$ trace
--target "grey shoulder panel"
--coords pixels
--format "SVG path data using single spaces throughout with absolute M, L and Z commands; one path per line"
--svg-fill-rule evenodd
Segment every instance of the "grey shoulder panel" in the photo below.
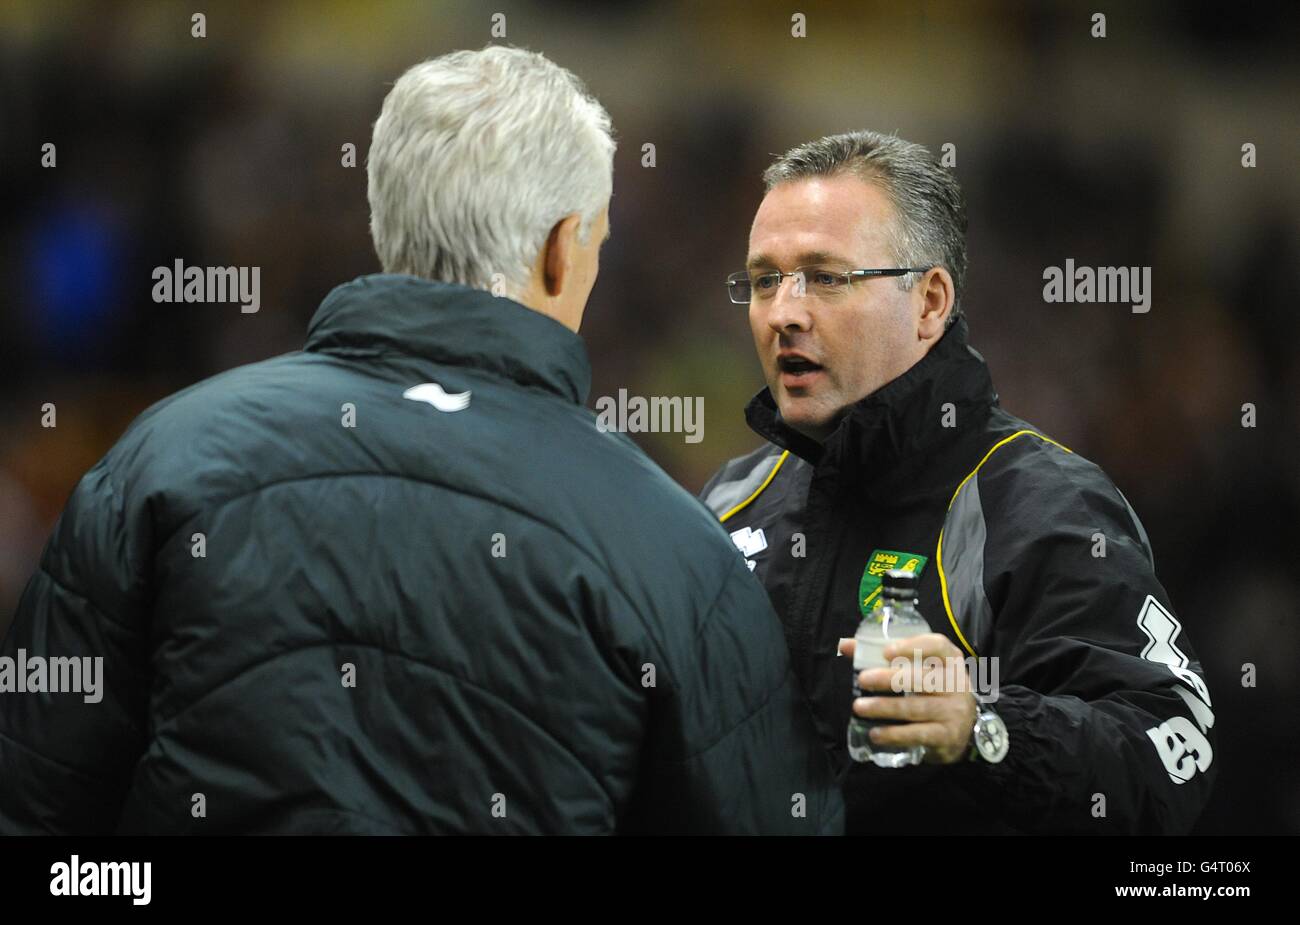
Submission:
M 960 633 L 976 654 L 983 651 L 992 631 L 993 616 L 984 585 L 985 547 L 987 532 L 978 479 L 972 477 L 961 488 L 948 511 L 943 528 L 942 554 L 940 564 L 946 583 L 948 602 Z
M 720 518 L 752 495 L 765 481 L 781 456 L 782 450 L 772 445 L 768 445 L 756 451 L 733 460 L 726 464 L 704 489 L 701 498 L 716 517 Z

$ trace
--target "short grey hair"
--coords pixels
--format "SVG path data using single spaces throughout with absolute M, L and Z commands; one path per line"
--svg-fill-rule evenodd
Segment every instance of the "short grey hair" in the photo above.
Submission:
M 609 115 L 575 75 L 540 54 L 509 46 L 491 46 L 475 51 L 458 51 L 412 66 L 393 84 L 375 124 L 367 162 L 371 236 L 384 271 L 462 284 L 481 289 L 491 288 L 494 274 L 501 274 L 507 294 L 516 295 L 527 285 L 531 269 L 554 224 L 569 214 L 580 213 L 579 238 L 586 243 L 592 224 L 611 197 L 614 143 Z
M 896 216 L 889 233 L 891 256 L 900 266 L 944 266 L 953 278 L 955 294 L 949 325 L 960 315 L 967 265 L 966 241 L 967 219 L 965 200 L 956 177 L 933 157 L 924 146 L 886 134 L 865 130 L 823 137 L 796 147 L 782 155 L 762 174 L 767 191 L 782 183 L 812 177 L 833 176 L 845 173 L 879 185 L 888 196 Z M 898 278 L 898 286 L 905 291 L 915 285 L 919 275 L 908 274 Z

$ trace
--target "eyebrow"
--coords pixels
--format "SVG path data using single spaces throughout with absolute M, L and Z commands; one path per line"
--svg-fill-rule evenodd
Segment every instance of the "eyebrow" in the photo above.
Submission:
M 837 263 L 848 265 L 853 262 L 839 255 L 821 251 L 801 252 L 795 259 L 795 266 L 802 266 L 821 263 Z M 766 268 L 777 268 L 777 261 L 765 254 L 756 254 L 747 261 L 747 269 Z

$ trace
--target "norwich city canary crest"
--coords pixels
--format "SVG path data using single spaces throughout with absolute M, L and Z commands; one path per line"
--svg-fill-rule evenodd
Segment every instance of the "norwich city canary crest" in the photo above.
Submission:
M 890 570 L 899 570 L 911 572 L 919 577 L 928 560 L 927 556 L 892 550 L 874 550 L 865 568 L 860 582 L 859 595 L 859 608 L 864 615 L 880 606 L 881 602 L 880 594 L 883 574 Z

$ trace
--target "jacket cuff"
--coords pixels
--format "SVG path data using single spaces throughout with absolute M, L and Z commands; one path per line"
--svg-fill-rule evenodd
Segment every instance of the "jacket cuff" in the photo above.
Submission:
M 1014 794 L 1012 812 L 1029 819 L 1051 811 L 1069 789 L 1060 769 L 1081 767 L 1085 757 L 1073 753 L 1074 744 L 1082 740 L 1077 731 L 1082 719 L 1077 712 L 1053 706 L 1050 698 L 1018 684 L 1000 687 L 996 701 L 986 701 L 985 705 L 999 716 L 1007 727 L 1009 747 L 1006 757 L 995 765 L 978 758 L 965 763 L 964 779 L 982 795 L 993 798 L 1006 805 L 1009 794 Z

